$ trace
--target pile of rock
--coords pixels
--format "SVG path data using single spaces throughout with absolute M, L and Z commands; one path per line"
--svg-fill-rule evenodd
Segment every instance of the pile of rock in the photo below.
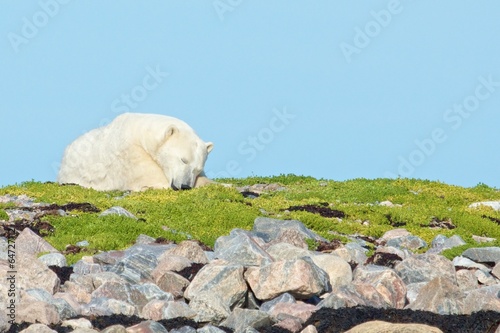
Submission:
M 324 253 L 309 250 L 305 240 L 310 239 L 322 244 L 328 242 L 307 228 L 299 221 L 258 217 L 251 231 L 236 229 L 217 239 L 213 251 L 208 251 L 196 241 L 189 240 L 177 244 L 158 244 L 150 236 L 140 235 L 134 246 L 122 251 L 111 251 L 84 258 L 72 266 L 73 272 L 67 281 L 62 280 L 48 266 L 66 267 L 65 257 L 44 240 L 27 228 L 17 237 L 15 244 L 15 298 L 9 298 L 9 285 L 0 283 L 0 305 L 4 310 L 11 301 L 16 303 L 15 323 L 34 323 L 22 332 L 54 332 L 49 326 L 66 327 L 65 332 L 168 332 L 161 321 L 179 318 L 191 319 L 193 324 L 176 328 L 169 332 L 226 332 L 228 328 L 236 332 L 257 332 L 265 327 L 275 326 L 294 332 L 317 332 L 316 326 L 308 325 L 308 319 L 317 311 L 324 308 L 339 309 L 358 306 L 365 306 L 383 309 L 402 309 L 425 310 L 440 314 L 469 314 L 480 311 L 493 310 L 500 314 L 500 247 L 470 248 L 451 261 L 439 254 L 442 250 L 465 244 L 460 237 L 437 236 L 429 246 L 421 239 L 402 229 L 391 230 L 377 240 L 375 254 L 368 258 L 366 241 L 353 237 L 351 242 Z M 88 319 L 112 315 L 138 316 L 139 321 L 131 326 L 115 325 L 108 327 L 97 327 Z M 402 330 L 401 325 L 425 332 L 441 332 L 438 328 L 422 325 L 378 323 L 371 322 L 387 332 Z M 12 269 L 7 260 L 7 241 L 0 238 L 0 277 L 4 282 Z M 0 332 L 8 331 L 10 318 L 0 311 Z M 429 248 L 425 254 L 415 254 L 416 249 Z M 366 332 L 366 328 L 356 327 L 350 332 Z

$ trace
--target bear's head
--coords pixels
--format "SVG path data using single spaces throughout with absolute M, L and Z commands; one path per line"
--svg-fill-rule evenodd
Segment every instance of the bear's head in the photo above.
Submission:
M 158 148 L 156 155 L 157 162 L 163 170 L 167 178 L 171 180 L 171 187 L 176 190 L 193 188 L 197 177 L 202 172 L 208 155 L 213 148 L 213 143 L 209 142 L 205 142 L 198 137 L 193 131 L 180 128 L 176 126 L 170 126 L 167 130 L 162 144 Z

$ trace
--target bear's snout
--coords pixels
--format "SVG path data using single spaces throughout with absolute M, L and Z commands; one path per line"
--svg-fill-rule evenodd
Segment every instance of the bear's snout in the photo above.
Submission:
M 178 187 L 172 182 L 171 185 L 172 189 L 177 190 L 188 190 L 192 188 L 192 187 L 186 184 L 181 184 L 181 187 L 180 188 Z

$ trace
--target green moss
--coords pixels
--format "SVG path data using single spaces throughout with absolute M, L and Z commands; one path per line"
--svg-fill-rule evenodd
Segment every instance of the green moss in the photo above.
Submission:
M 2 209 L 0 209 L 0 220 L 8 220 L 9 218 L 8 214 Z
M 135 193 L 117 192 L 100 192 L 75 186 L 63 186 L 53 183 L 26 182 L 18 185 L 0 188 L 0 194 L 27 195 L 41 202 L 64 204 L 71 202 L 88 202 L 103 210 L 116 206 L 121 206 L 137 216 L 139 220 L 114 216 L 100 217 L 98 213 L 71 212 L 67 217 L 51 216 L 43 218 L 55 227 L 55 232 L 45 238 L 57 249 L 64 250 L 66 246 L 86 239 L 90 244 L 87 252 L 68 256 L 68 262 L 73 262 L 83 255 L 89 255 L 99 250 L 123 249 L 133 244 L 139 234 L 146 234 L 153 237 L 163 237 L 177 242 L 190 237 L 198 239 L 211 247 L 219 236 L 228 234 L 233 228 L 251 229 L 255 218 L 262 215 L 264 210 L 267 216 L 283 219 L 297 219 L 326 239 L 348 240 L 341 235 L 360 234 L 377 237 L 399 225 L 430 243 L 437 234 L 449 236 L 459 234 L 468 244 L 452 252 L 445 252 L 448 257 L 468 247 L 476 246 L 471 235 L 486 236 L 500 239 L 500 227 L 491 219 L 500 219 L 500 213 L 489 208 L 469 209 L 468 205 L 475 201 L 500 200 L 500 191 L 482 184 L 472 188 L 465 188 L 427 180 L 405 179 L 355 179 L 341 182 L 293 175 L 282 175 L 274 177 L 251 177 L 243 179 L 220 179 L 220 183 L 230 183 L 238 186 L 262 183 L 278 183 L 285 186 L 286 190 L 264 194 L 255 199 L 246 199 L 236 189 L 215 185 L 187 191 L 155 190 Z M 300 211 L 286 211 L 290 206 L 327 203 L 330 208 L 342 211 L 347 215 L 342 219 L 322 217 L 316 214 Z M 450 219 L 457 229 L 432 229 L 427 227 L 433 218 L 443 220 Z M 388 199 L 401 207 L 385 207 L 377 204 Z M 2 209 L 8 208 L 5 204 L 0 209 L 0 219 L 7 214 Z

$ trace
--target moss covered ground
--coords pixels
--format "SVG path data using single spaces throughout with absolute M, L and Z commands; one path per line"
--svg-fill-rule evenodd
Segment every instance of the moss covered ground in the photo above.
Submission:
M 54 226 L 54 231 L 46 235 L 45 239 L 60 251 L 64 250 L 68 244 L 73 244 L 85 240 L 89 242 L 88 251 L 68 256 L 69 261 L 73 262 L 82 256 L 101 250 L 123 249 L 133 244 L 138 235 L 145 234 L 156 238 L 161 237 L 177 242 L 190 237 L 211 246 L 219 236 L 228 234 L 233 228 L 252 229 L 254 218 L 264 216 L 282 219 L 297 219 L 325 238 L 346 240 L 343 235 L 358 234 L 368 236 L 379 237 L 385 232 L 400 226 L 430 243 L 436 235 L 441 234 L 449 237 L 458 233 L 468 244 L 443 254 L 451 258 L 469 247 L 478 246 L 471 235 L 491 237 L 500 240 L 500 213 L 486 207 L 475 209 L 468 208 L 469 204 L 479 201 L 500 200 L 500 190 L 481 184 L 471 188 L 448 185 L 440 182 L 411 179 L 356 179 L 345 181 L 337 181 L 290 175 L 282 175 L 273 177 L 253 177 L 242 179 L 218 179 L 219 182 L 236 186 L 212 185 L 187 191 L 159 190 L 150 190 L 143 192 L 101 192 L 72 185 L 63 186 L 53 183 L 28 182 L 0 188 L 0 195 L 8 194 L 15 195 L 25 194 L 39 202 L 52 203 L 62 205 L 70 202 L 81 203 L 90 203 L 102 210 L 115 206 L 122 206 L 140 219 L 113 216 L 99 217 L 99 213 L 72 211 L 66 216 L 46 216 L 41 219 Z M 234 187 L 262 183 L 279 183 L 285 190 L 266 193 L 256 198 L 246 198 Z M 346 213 L 344 218 L 326 217 L 311 212 L 288 210 L 292 206 L 303 205 L 323 206 Z M 449 221 L 457 228 L 430 228 L 432 221 Z M 6 218 L 5 209 L 12 207 L 0 202 L 0 220 Z M 388 207 L 377 204 L 387 200 L 402 206 Z M 500 246 L 500 241 L 482 244 L 489 246 Z

